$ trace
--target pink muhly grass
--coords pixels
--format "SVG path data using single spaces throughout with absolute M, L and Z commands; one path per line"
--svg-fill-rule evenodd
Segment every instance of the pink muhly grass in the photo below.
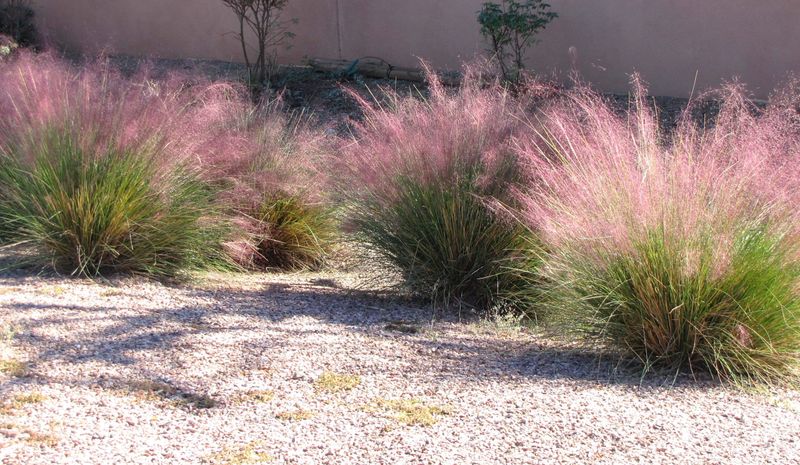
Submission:
M 213 128 L 240 110 L 243 100 L 241 89 L 226 83 L 211 83 L 176 74 L 159 79 L 152 78 L 147 67 L 131 78 L 123 76 L 119 70 L 102 59 L 76 67 L 50 54 L 35 54 L 26 52 L 0 69 L 0 78 L 4 84 L 0 100 L 0 111 L 5 116 L 0 123 L 0 141 L 11 141 L 17 144 L 35 140 L 40 131 L 60 127 L 75 132 L 93 151 L 100 152 L 111 145 L 123 150 L 145 147 L 158 154 L 159 162 L 167 165 L 190 164 L 200 169 L 202 164 L 214 162 L 206 149 L 214 140 Z
M 319 268 L 334 245 L 337 227 L 333 217 L 328 194 L 328 174 L 321 169 L 335 142 L 322 131 L 315 129 L 311 118 L 303 114 L 287 116 L 282 112 L 279 100 L 256 108 L 246 109 L 230 120 L 226 133 L 230 145 L 223 152 L 236 154 L 234 163 L 217 163 L 221 168 L 216 174 L 217 180 L 223 187 L 220 198 L 233 218 L 236 231 L 233 238 L 225 244 L 226 249 L 238 264 L 252 269 L 284 269 Z
M 468 70 L 459 89 L 445 88 L 431 72 L 427 96 L 402 96 L 387 89 L 385 102 L 373 103 L 353 94 L 364 110 L 364 121 L 356 123 L 355 138 L 334 160 L 333 165 L 347 209 L 350 224 L 365 245 L 402 273 L 406 286 L 416 293 L 440 303 L 465 305 L 486 310 L 493 306 L 507 303 L 512 293 L 525 288 L 521 274 L 529 272 L 534 261 L 528 253 L 531 239 L 514 220 L 497 214 L 493 207 L 514 201 L 509 194 L 520 178 L 513 140 L 523 127 L 523 104 L 500 85 L 482 82 L 477 72 Z
M 347 184 L 357 179 L 359 187 L 389 202 L 397 195 L 397 177 L 406 178 L 425 185 L 458 184 L 463 178 L 480 172 L 479 189 L 485 192 L 505 190 L 514 174 L 507 171 L 513 158 L 512 142 L 515 134 L 522 126 L 520 118 L 521 106 L 507 90 L 495 84 L 484 87 L 476 70 L 468 70 L 462 86 L 456 90 L 443 86 L 432 72 L 428 73 L 429 78 L 428 95 L 404 96 L 385 88 L 386 100 L 380 103 L 367 101 L 357 93 L 350 94 L 360 105 L 364 113 L 363 121 L 354 123 L 357 139 L 345 149 L 336 168 L 347 174 L 341 177 Z
M 47 259 L 73 274 L 88 275 L 121 271 L 160 275 L 173 274 L 185 268 L 217 262 L 221 234 L 202 166 L 202 150 L 208 138 L 207 121 L 197 116 L 218 114 L 218 102 L 230 102 L 231 86 L 192 81 L 176 75 L 156 81 L 145 71 L 129 79 L 103 60 L 76 67 L 50 54 L 22 53 L 0 67 L 0 156 L 3 160 L 0 208 L 7 236 L 32 244 Z
M 208 220 L 226 220 L 232 235 L 224 241 L 224 249 L 237 264 L 254 268 L 313 266 L 319 265 L 332 237 L 333 223 L 326 218 L 325 178 L 316 169 L 329 141 L 322 132 L 313 129 L 307 117 L 287 118 L 277 103 L 254 106 L 244 86 L 223 82 L 211 82 L 201 78 L 174 73 L 156 79 L 147 64 L 132 77 L 123 76 L 118 69 L 102 59 L 76 67 L 52 55 L 24 53 L 0 68 L 0 80 L 4 85 L 0 101 L 0 144 L 15 146 L 17 154 L 32 156 L 44 135 L 55 128 L 69 132 L 87 154 L 101 158 L 110 148 L 122 152 L 135 152 L 155 167 L 151 181 L 159 196 L 169 198 L 171 175 L 179 171 L 201 178 L 215 194 L 214 205 L 207 212 Z M 265 255 L 271 255 L 276 260 L 281 263 L 266 263 Z M 278 205 L 282 214 L 275 215 Z
M 529 165 L 529 188 L 520 198 L 529 226 L 541 235 L 550 253 L 541 270 L 552 319 L 605 338 L 650 364 L 707 369 L 717 376 L 736 381 L 768 382 L 796 377 L 800 350 L 800 272 L 797 203 L 800 198 L 798 165 L 800 125 L 791 94 L 785 94 L 764 111 L 751 104 L 739 86 L 731 85 L 719 93 L 723 105 L 712 127 L 697 126 L 688 109 L 674 134 L 662 134 L 646 101 L 643 87 L 636 81 L 632 108 L 620 117 L 594 93 L 580 88 L 541 111 L 531 123 L 531 137 L 520 146 Z

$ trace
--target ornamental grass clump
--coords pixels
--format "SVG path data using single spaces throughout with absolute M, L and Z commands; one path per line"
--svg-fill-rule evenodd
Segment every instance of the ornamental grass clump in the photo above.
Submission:
M 656 120 L 648 110 L 641 87 L 637 87 L 635 104 L 622 118 L 597 96 L 580 89 L 541 112 L 531 125 L 532 135 L 523 149 L 531 166 L 529 190 L 523 197 L 528 225 L 540 234 L 549 251 L 541 270 L 544 304 L 550 321 L 607 343 L 641 360 L 646 370 L 652 367 L 709 372 L 717 378 L 743 384 L 780 383 L 798 380 L 800 356 L 800 224 L 796 207 L 800 198 L 800 122 L 791 93 L 785 93 L 764 111 L 751 104 L 737 87 L 728 88 L 722 95 L 722 107 L 713 127 L 700 127 L 692 121 L 690 108 L 673 135 L 660 134 Z
M 313 169 L 330 141 L 320 132 L 313 130 L 307 118 L 289 118 L 274 104 L 254 106 L 244 86 L 173 74 L 153 78 L 147 67 L 132 77 L 124 77 L 110 64 L 99 60 L 77 69 L 52 56 L 25 53 L 0 67 L 0 112 L 4 117 L 0 124 L 0 241 L 29 243 L 40 253 L 41 259 L 75 275 L 96 275 L 119 271 L 169 276 L 189 267 L 232 266 L 254 269 L 290 269 L 319 267 L 333 242 L 336 225 L 325 200 L 325 178 Z
M 493 306 L 510 302 L 509 296 L 516 294 L 516 302 L 527 311 L 530 301 L 523 298 L 537 258 L 531 251 L 534 238 L 514 219 L 505 212 L 513 201 L 510 193 L 521 177 L 513 146 L 514 137 L 520 128 L 521 105 L 496 84 L 483 88 L 477 77 L 468 75 L 460 89 L 446 89 L 430 74 L 430 95 L 424 98 L 389 93 L 388 103 L 375 104 L 359 99 L 365 114 L 364 122 L 357 123 L 355 140 L 338 156 L 334 170 L 340 178 L 350 225 L 363 244 L 400 272 L 408 289 L 439 304 L 456 304 L 486 310 Z
M 221 187 L 220 201 L 234 225 L 233 235 L 225 244 L 225 250 L 234 261 L 249 270 L 290 270 L 317 269 L 323 266 L 337 239 L 338 223 L 327 195 L 327 175 L 320 170 L 332 143 L 324 133 L 313 129 L 310 118 L 301 114 L 287 116 L 282 112 L 279 101 L 264 104 L 258 108 L 245 108 L 232 119 L 225 130 L 228 138 L 228 148 L 216 148 L 216 152 L 224 155 L 225 159 L 215 161 L 217 182 Z
M 212 88 L 189 89 L 187 82 L 174 79 L 154 81 L 144 75 L 127 80 L 105 63 L 97 61 L 78 70 L 53 56 L 24 53 L 0 68 L 0 240 L 28 244 L 35 250 L 38 264 L 51 265 L 72 275 L 91 276 L 120 272 L 169 277 L 184 269 L 216 262 L 220 257 L 221 230 L 214 216 L 213 193 L 203 178 L 195 160 L 192 113 L 203 106 L 201 95 L 213 95 Z

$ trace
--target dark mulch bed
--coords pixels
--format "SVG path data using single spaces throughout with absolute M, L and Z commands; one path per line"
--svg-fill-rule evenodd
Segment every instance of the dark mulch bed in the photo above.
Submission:
M 314 115 L 317 122 L 321 127 L 333 130 L 345 136 L 351 128 L 350 121 L 362 118 L 361 110 L 350 92 L 354 92 L 368 99 L 383 99 L 386 95 L 385 89 L 393 89 L 401 94 L 426 95 L 427 85 L 419 82 L 368 78 L 357 74 L 345 77 L 332 73 L 316 71 L 309 67 L 282 67 L 275 79 L 270 94 L 281 94 L 288 111 L 309 113 Z M 213 80 L 233 80 L 245 82 L 247 69 L 241 64 L 217 61 L 184 59 L 180 60 L 162 59 L 144 60 L 140 58 L 119 56 L 112 59 L 125 73 L 133 73 L 144 64 L 153 67 L 156 75 L 169 72 L 178 72 L 203 75 Z M 663 129 L 668 132 L 675 127 L 689 100 L 685 98 L 662 96 L 651 96 L 651 101 Z M 711 124 L 719 108 L 718 101 L 708 100 L 696 106 L 693 112 L 694 119 L 702 124 Z M 604 94 L 614 106 L 622 112 L 630 106 L 630 94 Z

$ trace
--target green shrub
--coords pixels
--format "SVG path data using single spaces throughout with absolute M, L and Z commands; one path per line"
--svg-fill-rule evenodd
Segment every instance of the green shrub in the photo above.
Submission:
M 19 45 L 12 39 L 0 34 L 0 62 L 7 60 L 15 54 L 19 49 Z
M 5 35 L 9 36 L 13 41 L 24 47 L 30 47 L 38 45 L 38 34 L 35 23 L 35 13 L 29 1 L 27 0 L 0 0 L 0 36 Z
M 551 6 L 542 0 L 503 0 L 502 3 L 485 2 L 478 14 L 478 21 L 481 27 L 480 32 L 490 44 L 492 56 L 497 62 L 500 68 L 503 79 L 509 82 L 519 82 L 525 69 L 525 58 L 528 48 L 538 42 L 536 35 L 546 28 L 548 24 L 558 17 L 557 13 L 550 11 Z

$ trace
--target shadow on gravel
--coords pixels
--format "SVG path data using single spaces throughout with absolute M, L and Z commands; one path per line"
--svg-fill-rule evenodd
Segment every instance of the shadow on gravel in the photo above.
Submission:
M 510 338 L 488 331 L 476 332 L 473 326 L 460 326 L 458 315 L 435 315 L 429 306 L 412 307 L 409 302 L 370 292 L 341 290 L 332 280 L 311 280 L 306 283 L 288 285 L 271 283 L 255 290 L 177 288 L 184 301 L 196 299 L 199 305 L 171 307 L 125 314 L 107 303 L 115 298 L 110 297 L 104 306 L 89 306 L 76 302 L 53 305 L 29 304 L 5 304 L 5 309 L 19 316 L 25 329 L 17 338 L 37 351 L 32 367 L 44 362 L 79 364 L 96 361 L 134 368 L 143 352 L 163 356 L 162 351 L 196 350 L 184 341 L 187 335 L 235 335 L 237 331 L 261 331 L 255 346 L 246 348 L 266 353 L 282 350 L 281 341 L 291 338 L 298 341 L 325 336 L 325 328 L 286 328 L 275 324 L 294 318 L 309 318 L 373 338 L 386 338 L 414 349 L 415 353 L 437 368 L 430 376 L 444 379 L 458 377 L 467 380 L 497 379 L 508 383 L 518 379 L 568 379 L 589 383 L 632 385 L 650 387 L 700 385 L 689 376 L 672 373 L 654 373 L 642 378 L 638 374 L 642 368 L 634 363 L 621 363 L 619 357 L 607 354 L 601 356 L 531 334 Z M 44 328 L 56 325 L 80 330 L 90 318 L 98 330 L 64 339 L 48 336 Z M 52 309 L 51 316 L 43 317 L 25 315 Z M 247 324 L 231 323 L 241 316 L 249 317 Z

